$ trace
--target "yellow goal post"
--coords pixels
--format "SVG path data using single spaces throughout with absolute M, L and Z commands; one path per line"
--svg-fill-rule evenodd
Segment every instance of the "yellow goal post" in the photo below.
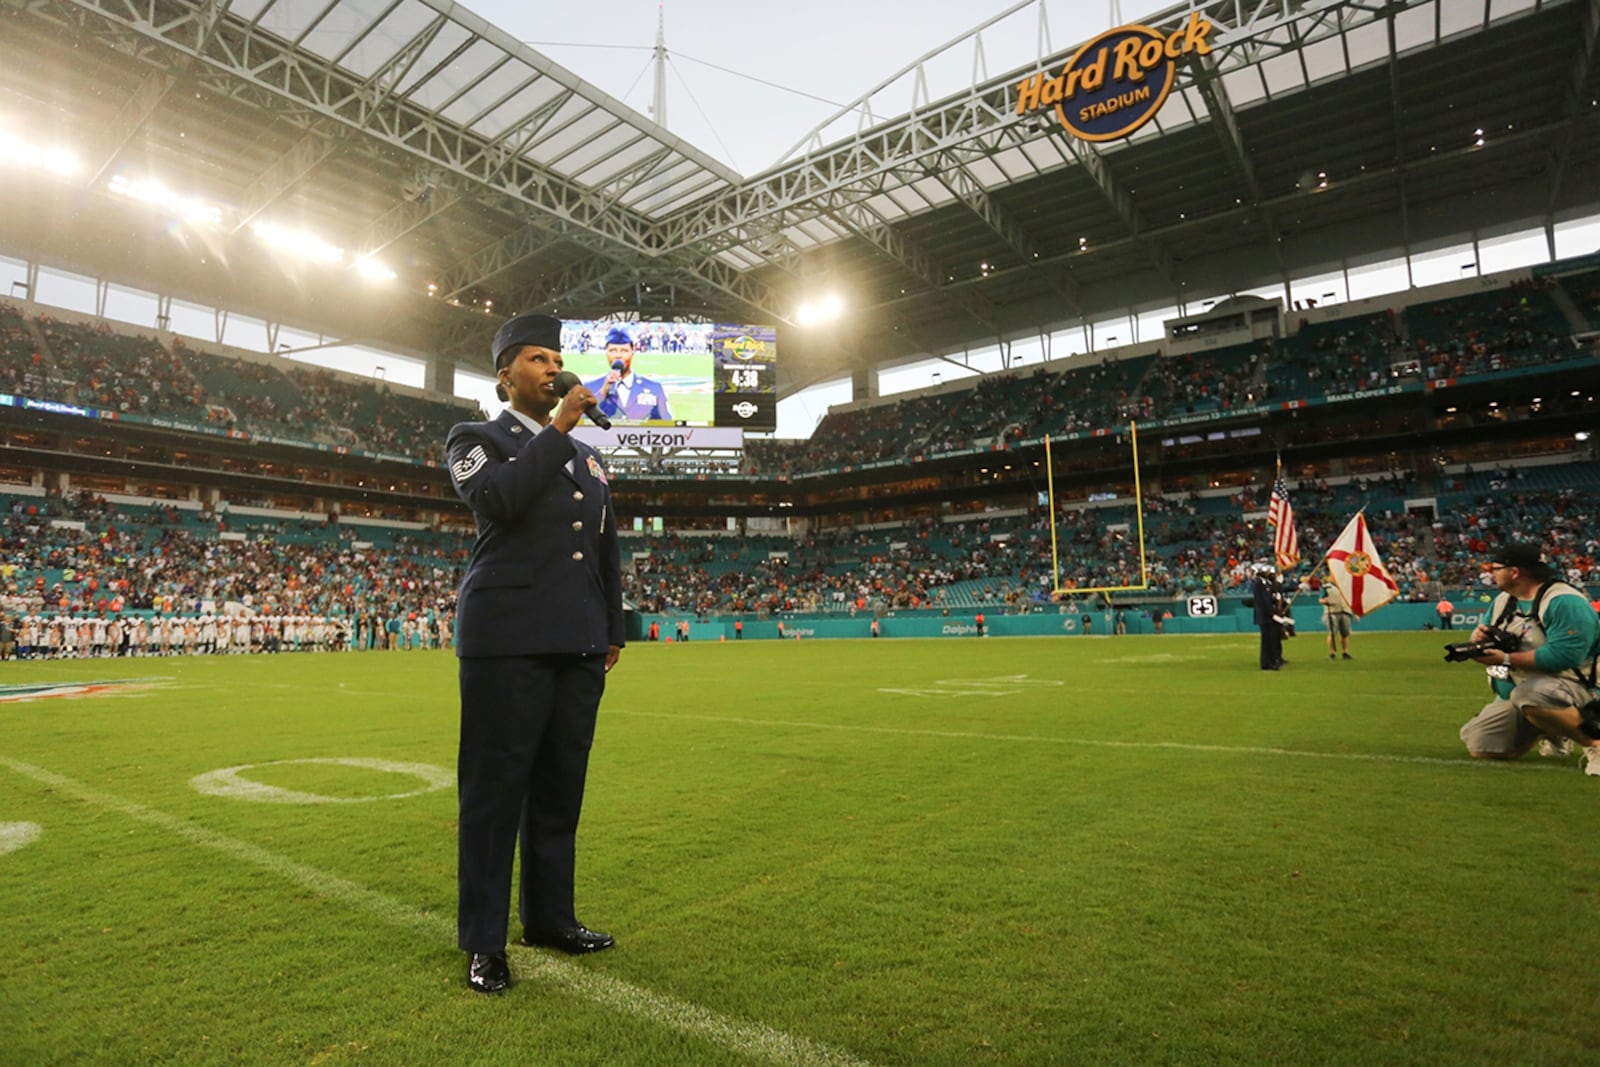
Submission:
M 1133 472 L 1135 512 L 1136 516 L 1139 556 L 1140 583 L 1135 585 L 1124 585 L 1062 588 L 1059 557 L 1051 437 L 1045 436 L 1047 495 L 1050 519 L 1053 594 L 1056 598 L 1086 594 L 1141 591 L 1149 589 L 1149 577 L 1144 530 L 1142 493 L 1139 466 L 1137 425 L 1131 420 L 1128 426 Z

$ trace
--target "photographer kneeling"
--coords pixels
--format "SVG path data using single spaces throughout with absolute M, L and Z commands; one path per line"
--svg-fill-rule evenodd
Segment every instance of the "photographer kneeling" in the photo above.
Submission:
M 1454 646 L 1447 659 L 1470 659 L 1489 668 L 1496 698 L 1460 729 L 1462 739 L 1473 758 L 1514 759 L 1523 755 L 1544 736 L 1559 746 L 1552 754 L 1570 750 L 1571 742 L 1583 748 L 1585 774 L 1600 777 L 1600 720 L 1595 719 L 1595 659 L 1600 639 L 1600 622 L 1584 594 L 1560 579 L 1557 570 L 1542 561 L 1537 545 L 1509 544 L 1492 558 L 1492 573 L 1499 592 L 1483 625 L 1472 633 L 1473 648 Z

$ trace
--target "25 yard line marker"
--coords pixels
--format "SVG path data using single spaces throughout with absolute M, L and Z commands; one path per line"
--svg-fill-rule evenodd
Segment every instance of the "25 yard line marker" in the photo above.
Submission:
M 706 1008 L 516 946 L 510 946 L 522 977 L 533 977 L 619 1013 L 672 1028 L 711 1042 L 740 1055 L 797 1067 L 872 1067 L 868 1061 L 803 1037 L 721 1015 Z M 109 809 L 280 876 L 323 897 L 334 899 L 433 940 L 455 940 L 454 923 L 445 917 L 425 912 L 351 881 L 106 792 L 40 767 L 0 755 L 0 766 L 90 804 Z

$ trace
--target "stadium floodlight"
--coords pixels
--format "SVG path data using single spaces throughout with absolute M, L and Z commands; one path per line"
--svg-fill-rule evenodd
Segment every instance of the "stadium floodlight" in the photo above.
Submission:
M 306 232 L 283 227 L 265 221 L 252 226 L 255 236 L 271 247 L 300 258 L 331 265 L 343 264 L 345 251 Z
M 844 312 L 844 301 L 836 294 L 829 294 L 815 300 L 802 303 L 796 311 L 796 323 L 801 326 L 821 325 L 836 319 Z
M 119 174 L 112 177 L 107 187 L 113 195 L 162 209 L 189 223 L 214 227 L 222 225 L 223 214 L 220 207 L 198 198 L 179 194 L 158 181 L 134 179 Z
M 364 256 L 357 259 L 354 265 L 363 278 L 376 282 L 384 282 L 393 281 L 397 276 L 396 272 L 371 257 Z
M 43 171 L 65 178 L 70 178 L 82 169 L 81 164 L 77 157 L 65 149 L 35 145 L 7 131 L 0 130 L 0 162 Z

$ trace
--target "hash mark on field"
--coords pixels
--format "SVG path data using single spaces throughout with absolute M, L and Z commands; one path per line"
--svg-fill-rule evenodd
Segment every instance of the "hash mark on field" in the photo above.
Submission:
M 42 832 L 42 828 L 38 824 L 29 822 L 16 822 L 14 823 L 0 823 L 0 855 L 15 851 L 38 839 Z
M 508 947 L 522 977 L 533 977 L 619 1013 L 688 1033 L 740 1055 L 796 1067 L 872 1067 L 868 1062 L 821 1043 L 757 1024 L 730 1018 L 690 1002 L 513 945 Z M 109 793 L 48 770 L 0 754 L 0 765 L 80 800 L 110 810 L 280 876 L 323 897 L 334 899 L 431 940 L 455 940 L 455 924 L 448 917 L 426 912 L 354 882 Z
M 1065 681 L 1046 679 L 1031 679 L 1024 674 L 986 678 L 937 680 L 929 687 L 912 687 L 908 688 L 880 687 L 878 692 L 916 696 L 999 696 L 1014 695 L 1027 688 L 1063 687 Z
M 1208 660 L 1214 658 L 1207 655 L 1180 655 L 1169 653 L 1157 653 L 1152 655 L 1115 657 L 1097 660 L 1097 665 L 1114 664 L 1165 664 Z
M 948 731 L 780 720 L 763 720 L 734 717 L 608 709 L 606 714 L 668 719 L 679 719 L 767 727 L 781 727 L 941 738 L 956 740 L 985 740 L 1015 743 L 1133 749 L 1159 749 L 1226 754 L 1283 756 L 1347 761 L 1391 763 L 1454 767 L 1512 766 L 1512 761 L 1396 755 L 1377 753 L 1339 753 L 1289 749 L 1265 746 L 1232 746 L 1175 742 L 1069 738 L 1032 735 L 997 734 L 969 731 Z M 1549 771 L 1571 769 L 1567 764 L 1519 762 L 1515 765 L 1531 770 Z

